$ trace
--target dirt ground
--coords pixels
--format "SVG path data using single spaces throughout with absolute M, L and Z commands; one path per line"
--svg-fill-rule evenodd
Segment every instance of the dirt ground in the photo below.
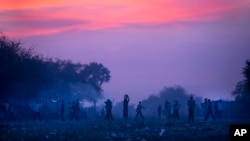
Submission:
M 206 141 L 225 141 L 229 140 L 229 124 L 249 124 L 250 120 L 225 120 L 209 121 L 205 122 L 202 120 L 198 120 L 194 123 L 189 123 L 185 120 L 148 119 L 144 120 L 129 120 L 117 119 L 110 122 L 106 121 L 102 119 L 95 120 L 85 119 L 86 120 L 74 121 L 25 121 L 3 122 L 0 123 L 0 140 L 3 141 L 72 141 L 139 141 Z

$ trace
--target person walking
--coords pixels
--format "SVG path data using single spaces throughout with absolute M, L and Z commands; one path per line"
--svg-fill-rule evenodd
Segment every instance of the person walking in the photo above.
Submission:
M 142 109 L 147 109 L 142 106 L 140 100 L 137 106 L 136 111 L 137 112 L 136 115 L 135 119 L 137 119 L 139 115 L 142 119 L 144 119 L 144 117 L 142 113 Z
M 206 122 L 209 116 L 211 116 L 214 122 L 215 120 L 215 116 L 214 116 L 212 103 L 210 99 L 208 99 L 207 107 L 207 111 L 205 119 Z

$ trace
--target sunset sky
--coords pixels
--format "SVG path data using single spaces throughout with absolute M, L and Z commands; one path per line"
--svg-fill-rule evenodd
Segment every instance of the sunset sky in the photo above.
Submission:
M 47 57 L 51 57 L 65 59 L 70 59 L 74 62 L 88 63 L 93 61 L 101 63 L 111 71 L 111 81 L 103 86 L 104 92 L 106 98 L 114 98 L 116 102 L 122 100 L 124 94 L 126 93 L 130 95 L 132 103 L 136 103 L 152 94 L 156 94 L 165 86 L 181 85 L 189 92 L 201 96 L 216 99 L 232 99 L 231 93 L 237 82 L 243 79 L 241 72 L 246 60 L 250 58 L 250 0 L 39 0 L 0 0 L 0 32 L 12 39 L 22 41 L 24 47 L 34 47 L 35 51 Z

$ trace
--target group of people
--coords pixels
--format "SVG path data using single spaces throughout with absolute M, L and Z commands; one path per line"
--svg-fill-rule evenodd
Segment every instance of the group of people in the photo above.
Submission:
M 204 104 L 203 102 L 202 105 L 204 113 L 204 120 L 207 121 L 209 117 L 213 117 L 212 118 L 214 122 L 216 118 L 221 118 L 222 116 L 223 111 L 222 100 L 216 101 L 214 103 L 209 99 L 205 98 Z M 166 117 L 173 117 L 178 119 L 179 117 L 179 109 L 180 105 L 179 104 L 176 100 L 173 106 L 173 113 L 171 116 L 171 108 L 170 103 L 167 99 L 165 103 Z M 191 95 L 187 103 L 188 109 L 188 121 L 190 122 L 194 122 L 195 112 L 196 107 L 196 103 L 192 96 Z M 159 118 L 161 117 L 161 113 L 162 109 L 161 110 L 161 105 L 159 105 L 158 110 L 158 114 Z
M 105 119 L 109 120 L 113 120 L 112 109 L 112 102 L 109 98 L 106 102 L 105 100 L 105 106 L 106 112 Z M 128 95 L 126 94 L 124 95 L 123 106 L 123 117 L 124 119 L 128 119 L 128 107 L 130 99 Z
M 206 122 L 210 116 L 211 116 L 214 121 L 215 121 L 216 117 L 221 117 L 222 115 L 222 101 L 217 101 L 213 103 L 212 102 L 211 100 L 206 98 L 203 104 L 203 111 L 205 112 L 204 119 Z M 164 104 L 166 118 L 170 118 L 179 119 L 180 117 L 179 113 L 180 105 L 178 101 L 179 100 L 175 100 L 172 106 L 168 100 L 166 100 Z M 194 122 L 195 120 L 195 110 L 197 105 L 192 95 L 187 102 L 188 112 L 188 122 Z M 128 119 L 128 104 L 130 100 L 129 96 L 126 94 L 124 95 L 123 106 L 123 117 L 124 119 Z M 112 112 L 112 103 L 109 99 L 104 103 L 106 104 L 105 109 L 106 107 L 106 114 L 105 119 L 111 120 L 113 119 Z M 144 119 L 144 117 L 142 113 L 142 109 L 146 109 L 143 105 L 142 107 L 142 102 L 141 104 L 140 100 L 136 108 L 136 114 L 135 119 L 137 119 L 139 117 L 143 119 Z M 162 118 L 162 115 L 163 109 L 161 104 L 160 103 L 157 109 L 159 119 L 160 118 Z
M 166 118 L 174 118 L 179 119 L 179 111 L 180 105 L 178 101 L 179 100 L 175 100 L 173 106 L 173 113 L 171 113 L 171 105 L 169 101 L 167 99 L 164 104 L 165 111 L 166 115 Z M 160 103 L 157 109 L 159 119 L 160 118 L 162 118 L 162 113 L 163 111 L 162 106 Z
M 113 118 L 112 113 L 112 103 L 110 99 L 108 99 L 105 103 L 106 114 L 105 119 L 110 120 L 114 119 Z M 123 117 L 124 119 L 128 119 L 128 107 L 130 99 L 128 95 L 126 94 L 124 95 L 123 106 Z M 138 119 L 139 116 L 141 119 L 145 119 L 142 113 L 142 110 L 147 108 L 143 107 L 141 101 L 139 101 L 137 106 L 136 109 L 136 114 L 135 119 Z M 174 100 L 173 111 L 172 117 L 179 118 L 179 111 L 180 105 L 178 101 L 176 100 L 175 102 Z M 165 105 L 165 106 L 167 117 L 170 117 L 171 115 L 171 107 L 170 102 L 166 100 Z M 161 103 L 158 108 L 158 116 L 161 117 L 162 110 Z
M 205 98 L 204 102 L 202 103 L 201 107 L 204 112 L 204 121 L 207 121 L 210 116 L 214 122 L 217 118 L 222 118 L 223 108 L 222 102 L 221 100 L 213 102 L 209 99 Z M 65 111 L 67 107 L 68 111 L 68 116 L 69 120 L 74 120 L 78 121 L 80 116 L 80 104 L 78 99 L 74 101 L 70 101 L 66 107 L 65 104 L 64 100 L 61 100 L 60 109 L 60 118 L 63 122 L 65 119 Z M 178 101 L 176 99 L 172 105 L 171 104 L 168 100 L 165 100 L 164 106 L 163 108 L 161 104 L 160 103 L 157 109 L 159 119 L 160 118 L 162 118 L 162 114 L 165 109 L 165 112 L 166 118 L 170 118 L 179 119 L 180 115 L 179 114 L 180 105 Z M 0 104 L 0 108 L 3 114 L 4 120 L 10 120 L 14 119 L 14 116 L 13 111 L 14 107 L 7 99 L 6 101 Z M 192 95 L 187 102 L 188 112 L 188 121 L 190 122 L 194 122 L 195 118 L 195 110 L 197 106 L 197 105 Z M 40 103 L 38 100 L 34 103 L 33 103 L 31 107 L 33 111 L 34 120 L 41 120 L 41 110 L 43 106 L 44 108 L 46 104 Z M 128 118 L 128 114 L 130 97 L 126 94 L 124 95 L 123 104 L 123 118 L 127 120 Z M 112 109 L 112 102 L 109 98 L 105 103 L 105 107 L 106 111 L 105 119 L 109 120 L 113 120 Z M 143 109 L 146 109 L 142 104 L 140 100 L 136 108 L 136 112 L 135 119 L 139 118 L 144 119 L 142 112 Z M 104 111 L 103 109 L 103 114 L 105 114 Z
M 0 105 L 0 111 L 4 112 L 3 113 L 3 120 L 14 120 L 14 116 L 13 112 L 14 108 L 13 104 L 12 104 L 7 100 L 1 104 Z
M 80 110 L 79 100 L 75 100 L 77 101 L 72 101 L 72 102 L 70 101 L 68 105 L 68 111 L 69 119 L 72 120 L 74 119 L 78 121 L 79 120 Z M 33 105 L 32 103 L 31 109 L 32 107 L 34 118 L 34 120 L 40 120 L 41 122 L 41 110 L 43 106 L 44 108 L 46 104 L 43 104 L 41 103 L 37 100 Z M 65 105 L 64 100 L 62 100 L 60 106 L 60 118 L 63 122 L 65 119 Z
M 207 121 L 210 116 L 211 116 L 214 121 L 217 119 L 215 118 L 222 118 L 223 111 L 223 107 L 222 100 L 217 101 L 213 102 L 209 99 L 206 98 L 202 106 L 203 106 L 205 118 L 204 120 Z
M 69 102 L 68 107 L 68 111 L 69 119 L 71 120 L 75 119 L 77 121 L 79 120 L 80 112 L 80 104 L 78 99 L 75 101 Z M 61 120 L 65 121 L 64 120 L 64 109 L 65 111 L 64 106 L 65 108 L 64 104 L 64 100 L 62 100 L 61 105 Z

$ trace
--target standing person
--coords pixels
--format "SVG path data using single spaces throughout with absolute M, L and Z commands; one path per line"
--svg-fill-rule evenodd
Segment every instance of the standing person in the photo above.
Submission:
M 137 111 L 135 119 L 138 119 L 136 118 L 140 115 L 141 118 L 144 119 L 144 116 L 142 114 L 142 109 L 147 109 L 142 106 L 140 100 L 138 106 L 137 104 L 136 113 Z
M 38 119 L 37 118 L 41 121 L 41 112 L 40 114 L 41 105 L 38 100 L 37 100 L 35 104 L 34 105 L 34 120 Z
M 174 114 L 173 112 L 174 118 L 179 119 L 179 111 L 180 105 L 178 101 L 179 100 L 175 100 L 175 102 L 173 106 Z
M 128 118 L 128 104 L 130 100 L 129 96 L 126 94 L 124 95 L 123 106 L 123 118 L 126 119 Z
M 105 118 L 105 108 L 101 108 L 101 118 Z
M 72 120 L 73 118 L 73 106 L 71 102 L 70 101 L 68 107 L 69 115 L 69 119 Z
M 8 100 L 6 100 L 4 104 L 4 120 L 9 120 L 9 114 L 10 108 L 10 104 Z
M 219 118 L 223 118 L 223 108 L 224 110 L 223 105 L 221 98 L 218 102 L 218 116 Z
M 74 100 L 72 103 L 72 119 L 75 119 L 76 121 L 76 102 Z
M 218 103 L 219 102 L 215 101 L 214 106 L 214 115 L 217 119 L 219 116 Z
M 79 121 L 80 111 L 80 106 L 79 99 L 76 100 L 75 109 L 75 117 L 77 121 Z
M 64 121 L 64 113 L 65 109 L 64 100 L 61 101 L 61 106 L 60 110 L 61 120 Z
M 213 120 L 214 121 L 215 121 L 215 117 L 214 116 L 212 103 L 210 99 L 208 99 L 207 104 L 207 111 L 205 119 L 206 122 L 208 118 L 211 114 L 211 116 Z
M 9 105 L 9 120 L 12 120 L 13 122 L 14 118 L 14 107 L 13 103 Z
M 43 111 L 44 115 L 44 118 L 47 123 L 49 116 L 49 107 L 48 109 L 49 105 L 48 107 L 49 102 L 48 104 L 47 99 L 45 99 L 45 101 L 43 105 L 43 109 L 44 113 Z
M 162 107 L 160 103 L 157 110 L 158 112 L 158 118 L 161 119 Z
M 204 120 L 205 118 L 207 113 L 208 107 L 208 98 L 205 98 L 203 104 L 202 102 L 202 106 L 204 114 Z
M 106 106 L 105 104 L 106 112 L 106 118 L 105 119 L 109 120 L 113 120 L 112 109 L 112 103 L 110 99 L 109 99 L 105 102 Z
M 194 118 L 195 108 L 195 104 L 196 106 L 194 99 L 193 101 L 193 97 L 192 95 L 188 101 L 187 106 L 188 104 L 188 113 L 189 111 L 188 116 L 188 121 L 190 122 L 194 122 Z
M 171 114 L 171 108 L 170 103 L 167 99 L 165 102 L 165 106 L 164 104 L 166 112 L 166 118 L 169 118 Z

